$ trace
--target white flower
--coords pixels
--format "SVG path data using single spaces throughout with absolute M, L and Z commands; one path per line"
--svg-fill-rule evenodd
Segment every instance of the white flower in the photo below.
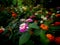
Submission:
M 57 11 L 58 14 L 60 11 Z
M 44 17 L 43 20 L 47 20 L 47 17 Z
M 24 22 L 26 20 L 24 19 L 20 19 L 21 22 Z
M 38 13 L 35 13 L 35 15 L 38 15 Z
M 54 15 L 55 15 L 55 13 L 51 14 Z
M 47 20 L 47 17 L 44 17 L 42 14 L 41 18 L 44 20 Z
M 43 20 L 41 20 L 40 23 L 43 23 Z

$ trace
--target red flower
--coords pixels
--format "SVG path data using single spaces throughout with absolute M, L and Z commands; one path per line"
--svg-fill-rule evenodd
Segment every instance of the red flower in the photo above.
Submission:
M 60 44 L 60 37 L 56 37 L 55 40 L 56 43 L 59 44 Z
M 12 17 L 16 18 L 15 17 L 18 15 L 14 12 L 12 12 Z
M 12 17 L 16 17 L 17 15 L 18 14 L 14 13 L 13 12 Z
M 60 14 L 56 14 L 56 17 L 60 17 Z
M 4 32 L 1 28 L 0 31 L 0 33 L 3 33 Z
M 60 25 L 60 22 L 55 22 L 54 25 L 56 26 Z
M 1 26 L 0 31 L 0 33 L 3 33 L 5 29 Z

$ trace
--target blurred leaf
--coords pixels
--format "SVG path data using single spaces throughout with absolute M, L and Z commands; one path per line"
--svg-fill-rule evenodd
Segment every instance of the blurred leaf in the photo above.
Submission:
M 12 33 L 9 37 L 9 40 L 12 38 L 13 34 Z
M 22 5 L 22 1 L 24 0 L 17 0 L 18 2 L 18 6 L 21 7 Z
M 44 24 L 49 25 L 50 25 L 52 21 L 50 20 L 51 21 L 46 20 L 44 23 Z
M 8 30 L 6 30 L 1 34 L 4 35 L 8 33 Z
M 38 25 L 36 24 L 38 23 L 33 23 L 29 24 L 29 26 L 30 28 L 39 29 Z
M 51 26 L 50 29 L 50 30 L 54 31 L 52 30 L 59 30 L 60 28 L 60 26 Z
M 27 32 L 23 34 L 19 39 L 19 45 L 21 45 L 25 43 L 29 40 L 30 36 L 31 35 Z
M 13 0 L 13 5 L 16 5 L 17 1 L 18 0 Z
M 45 31 L 41 30 L 40 32 L 40 36 L 42 44 L 47 45 L 48 45 L 49 41 L 46 37 L 45 35 Z
M 34 35 L 38 36 L 39 34 L 40 36 L 40 30 L 34 30 Z

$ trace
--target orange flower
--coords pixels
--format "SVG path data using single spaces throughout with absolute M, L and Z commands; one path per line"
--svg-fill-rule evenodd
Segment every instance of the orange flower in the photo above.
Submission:
M 48 30 L 48 26 L 44 24 L 41 24 L 40 28 L 42 28 L 44 30 Z
M 54 36 L 51 34 L 46 34 L 46 36 L 50 41 L 54 41 Z

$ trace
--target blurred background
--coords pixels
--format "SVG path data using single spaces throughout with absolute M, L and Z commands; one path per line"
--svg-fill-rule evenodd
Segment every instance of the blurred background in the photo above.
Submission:
M 0 0 L 0 45 L 60 45 L 60 1 L 59 0 Z M 27 28 L 30 28 L 28 30 L 26 30 L 23 27 L 27 25 Z M 24 30 L 21 31 L 20 27 Z M 25 23 L 27 23 L 26 25 L 24 25 Z M 29 27 L 28 26 L 27 24 L 29 24 Z M 22 26 L 20 26 L 22 24 Z M 30 21 L 32 21 L 30 22 Z M 27 21 L 26 20 L 27 20 Z M 23 23 L 24 23 L 24 24 Z

